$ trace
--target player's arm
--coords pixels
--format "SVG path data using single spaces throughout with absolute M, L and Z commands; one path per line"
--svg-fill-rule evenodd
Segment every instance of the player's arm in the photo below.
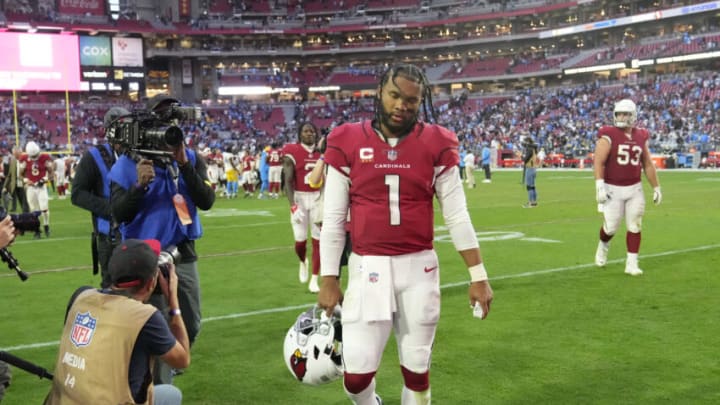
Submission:
M 284 191 L 288 200 L 291 205 L 295 204 L 294 196 L 295 186 L 295 164 L 292 158 L 286 155 L 283 159 L 283 166 L 282 173 L 284 181 Z
M 493 293 L 489 283 L 476 235 L 467 207 L 463 186 L 459 175 L 457 166 L 453 166 L 438 176 L 435 187 L 437 196 L 444 219 L 454 245 L 461 256 L 470 274 L 469 300 L 472 307 L 479 304 L 483 311 L 483 319 L 488 315 L 493 297 Z
M 604 180 L 606 162 L 609 156 L 611 146 L 610 141 L 605 137 L 601 137 L 596 143 L 593 160 L 594 166 L 594 176 L 596 180 Z
M 660 186 L 655 165 L 651 158 L 651 154 L 648 145 L 647 141 L 643 146 L 642 159 L 643 167 L 645 175 L 652 187 L 656 188 Z
M 325 175 L 325 165 L 324 158 L 321 156 L 317 161 L 315 166 L 309 175 L 308 180 L 309 186 L 314 189 L 318 189 L 322 187 L 324 181 Z
M 662 193 L 658 178 L 657 171 L 651 157 L 647 140 L 643 147 L 642 157 L 643 169 L 646 177 L 653 188 L 653 200 L 654 204 L 659 205 L 662 201 Z
M 326 180 L 323 207 L 323 225 L 320 238 L 321 281 L 321 287 L 318 296 L 318 304 L 321 308 L 325 308 L 329 316 L 337 304 L 342 302 L 342 292 L 339 278 L 340 262 L 346 239 L 345 229 L 349 204 L 349 178 L 341 173 L 331 166 L 327 166 Z

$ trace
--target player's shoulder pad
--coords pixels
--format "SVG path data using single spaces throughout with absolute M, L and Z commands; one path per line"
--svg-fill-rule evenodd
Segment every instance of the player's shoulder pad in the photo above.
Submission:
M 423 123 L 424 124 L 419 125 L 417 129 L 419 131 L 418 136 L 426 142 L 436 145 L 442 149 L 449 147 L 453 148 L 457 148 L 459 144 L 458 138 L 454 132 L 446 128 L 439 125 Z
M 327 140 L 328 146 L 332 146 L 347 145 L 353 139 L 359 136 L 363 132 L 365 120 L 360 122 L 350 123 L 345 123 L 333 129 L 328 136 Z

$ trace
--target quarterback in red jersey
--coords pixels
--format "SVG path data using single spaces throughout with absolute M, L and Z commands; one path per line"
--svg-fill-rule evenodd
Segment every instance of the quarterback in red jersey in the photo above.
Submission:
M 467 208 L 459 170 L 458 140 L 453 132 L 429 122 L 429 116 L 434 114 L 429 84 L 423 72 L 414 65 L 399 65 L 390 68 L 382 77 L 377 92 L 374 121 L 340 125 L 330 134 L 324 158 L 328 168 L 325 184 L 321 261 L 322 282 L 317 304 L 329 312 L 339 303 L 342 295 L 338 278 L 340 259 L 345 241 L 345 224 L 350 210 L 352 250 L 348 265 L 349 280 L 342 307 L 344 385 L 346 393 L 355 404 L 373 404 L 379 401 L 375 389 L 375 375 L 391 331 L 395 333 L 404 383 L 401 396 L 403 405 L 431 403 L 429 371 L 432 348 L 440 312 L 439 261 L 433 246 L 434 224 L 433 197 L 437 198 L 454 244 L 470 271 L 469 303 L 478 318 L 486 318 L 493 296 L 475 233 Z M 424 108 L 426 122 L 417 121 L 420 108 Z
M 600 128 L 594 154 L 594 173 L 596 181 L 596 198 L 599 210 L 603 211 L 604 221 L 600 229 L 600 240 L 596 251 L 595 262 L 598 267 L 606 264 L 610 241 L 617 231 L 624 216 L 627 230 L 626 237 L 627 253 L 625 273 L 634 276 L 642 275 L 643 271 L 638 267 L 638 255 L 641 239 L 641 229 L 645 203 L 640 173 L 644 171 L 646 177 L 653 188 L 653 202 L 659 205 L 663 199 L 656 170 L 652 161 L 648 145 L 649 134 L 647 130 L 635 127 L 637 119 L 637 108 L 633 100 L 625 99 L 616 103 L 614 109 L 614 126 L 605 126 Z
M 320 257 L 319 248 L 320 228 L 317 223 L 313 223 L 312 218 L 316 218 L 315 211 L 320 205 L 321 191 L 312 188 L 309 183 L 308 178 L 321 154 L 315 148 L 319 133 L 315 125 L 309 122 L 301 123 L 298 129 L 298 143 L 286 144 L 282 150 L 283 160 L 283 174 L 285 181 L 284 188 L 291 207 L 291 220 L 295 242 L 295 251 L 300 261 L 299 270 L 299 278 L 302 283 L 308 282 L 307 238 L 308 226 L 310 226 L 313 249 L 312 258 L 312 274 L 308 288 L 311 292 L 315 293 L 319 292 L 318 277 L 320 266 Z
M 35 142 L 31 141 L 26 144 L 26 154 L 20 158 L 21 170 L 23 174 L 23 181 L 25 185 L 28 204 L 30 211 L 40 211 L 46 237 L 50 237 L 49 222 L 49 218 L 48 195 L 46 183 L 54 176 L 53 171 L 53 162 L 51 156 L 46 153 L 41 153 L 40 148 Z M 41 238 L 39 229 L 34 236 L 37 239 Z

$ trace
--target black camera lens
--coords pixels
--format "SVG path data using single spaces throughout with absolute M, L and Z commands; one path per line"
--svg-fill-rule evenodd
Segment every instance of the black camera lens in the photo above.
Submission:
M 152 144 L 159 146 L 163 144 L 170 146 L 175 147 L 181 144 L 183 140 L 183 132 L 178 126 L 160 126 L 152 129 L 148 129 L 145 134 Z

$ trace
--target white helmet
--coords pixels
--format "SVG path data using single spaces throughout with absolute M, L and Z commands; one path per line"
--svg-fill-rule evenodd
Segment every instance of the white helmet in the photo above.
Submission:
M 30 158 L 34 158 L 38 156 L 40 153 L 40 149 L 36 142 L 31 141 L 26 144 L 26 148 L 25 151 L 28 155 Z
M 342 359 L 342 337 L 339 310 L 329 318 L 325 315 L 324 311 L 316 306 L 302 313 L 287 333 L 284 343 L 284 360 L 293 377 L 306 384 L 313 385 L 324 384 L 335 380 L 342 376 L 343 372 Z
M 636 105 L 632 100 L 628 99 L 623 99 L 616 103 L 614 109 L 613 115 L 614 125 L 620 128 L 632 127 L 636 123 L 637 119 L 637 109 Z M 618 113 L 628 113 L 631 115 L 629 117 L 620 119 L 618 116 Z

